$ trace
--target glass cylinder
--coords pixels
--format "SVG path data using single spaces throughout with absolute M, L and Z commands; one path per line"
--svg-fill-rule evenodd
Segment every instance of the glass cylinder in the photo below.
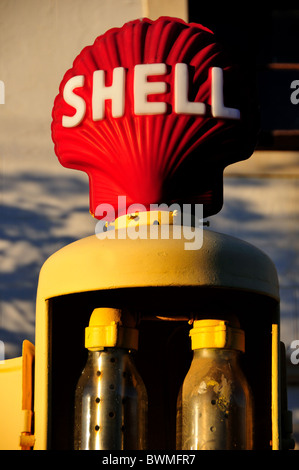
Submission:
M 146 449 L 147 411 L 147 393 L 143 382 L 135 367 L 131 353 L 125 349 L 108 347 L 98 351 L 88 351 L 88 357 L 86 365 L 78 382 L 75 395 L 75 425 L 74 448 L 78 450 L 139 450 Z
M 240 365 L 240 357 L 241 351 L 237 349 L 230 349 L 230 344 L 224 344 L 224 347 L 206 347 L 194 349 L 193 361 L 183 383 L 178 397 L 177 408 L 177 442 L 176 446 L 178 450 L 249 450 L 253 448 L 253 401 L 250 388 Z M 204 338 L 203 345 L 207 342 Z M 215 346 L 213 340 L 211 344 Z

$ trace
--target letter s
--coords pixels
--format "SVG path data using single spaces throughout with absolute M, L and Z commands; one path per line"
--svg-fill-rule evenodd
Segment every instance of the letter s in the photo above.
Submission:
M 299 80 L 294 80 L 291 84 L 290 88 L 295 90 L 296 91 L 292 92 L 290 97 L 291 103 L 295 105 L 299 103 Z
M 81 97 L 73 93 L 74 88 L 83 87 L 85 77 L 82 75 L 78 76 L 75 76 L 68 80 L 68 81 L 65 85 L 63 93 L 63 97 L 66 103 L 75 108 L 77 112 L 72 116 L 62 116 L 62 126 L 69 128 L 74 127 L 80 124 L 84 117 L 85 116 L 86 106 L 85 100 Z

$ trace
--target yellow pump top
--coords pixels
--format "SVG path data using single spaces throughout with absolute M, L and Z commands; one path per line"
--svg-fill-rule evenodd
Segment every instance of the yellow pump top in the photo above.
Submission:
M 229 325 L 228 321 L 212 319 L 208 319 L 206 320 L 198 320 L 194 321 L 193 327 L 190 332 L 192 349 L 209 348 L 216 348 L 235 349 L 245 352 L 245 338 L 244 331 L 238 328 L 233 327 Z
M 113 308 L 97 308 L 94 309 L 89 322 L 89 326 L 85 330 L 85 347 L 90 350 L 101 350 L 105 347 L 114 347 L 138 350 L 138 331 L 135 327 L 135 323 L 133 317 L 127 312 Z

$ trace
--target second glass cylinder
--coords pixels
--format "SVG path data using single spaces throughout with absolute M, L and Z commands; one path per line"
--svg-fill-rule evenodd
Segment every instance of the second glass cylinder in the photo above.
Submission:
M 193 342 L 194 357 L 179 394 L 177 408 L 177 450 L 249 450 L 253 448 L 253 404 L 251 392 L 248 383 L 240 366 L 239 359 L 243 346 L 243 332 L 238 329 L 232 329 L 223 322 L 218 322 L 214 320 L 196 321 Z

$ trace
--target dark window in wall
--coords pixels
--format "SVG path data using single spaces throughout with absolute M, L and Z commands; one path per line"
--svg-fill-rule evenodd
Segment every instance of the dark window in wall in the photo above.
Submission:
M 272 9 L 263 7 L 259 8 L 247 7 L 238 3 L 232 10 L 220 5 L 205 8 L 199 0 L 189 0 L 189 21 L 200 23 L 211 29 L 228 50 L 234 60 L 240 64 L 246 74 L 256 81 L 261 118 L 261 130 L 257 147 L 261 149 L 290 149 L 299 150 L 299 9 L 288 8 L 288 2 L 284 2 L 284 7 Z

